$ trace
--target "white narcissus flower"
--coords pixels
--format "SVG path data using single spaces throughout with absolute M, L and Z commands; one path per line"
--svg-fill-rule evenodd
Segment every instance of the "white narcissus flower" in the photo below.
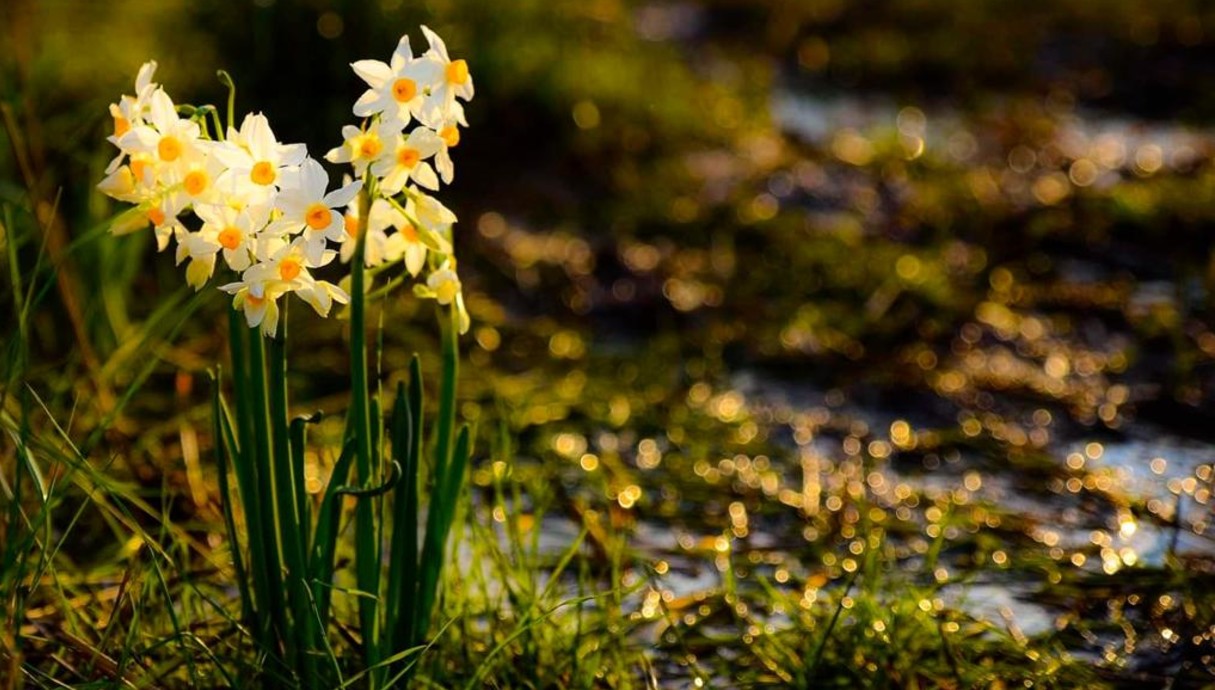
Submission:
M 257 251 L 258 235 L 266 225 L 270 209 L 264 206 L 249 206 L 239 209 L 228 206 L 201 205 L 194 208 L 194 213 L 205 222 L 199 231 L 183 236 L 178 248 L 178 263 L 187 255 L 196 260 L 202 255 L 209 253 L 213 257 L 221 249 L 226 263 L 232 270 L 241 271 L 249 267 L 253 256 Z
M 427 248 L 421 241 L 413 224 L 387 200 L 381 198 L 373 201 L 368 222 L 368 233 L 364 251 L 364 262 L 367 267 L 371 267 L 402 260 L 411 275 L 417 276 L 425 265 Z M 340 250 L 341 262 L 350 262 L 357 244 L 358 226 L 357 204 L 351 204 L 346 216 L 348 235 Z
M 260 294 L 272 288 L 276 293 L 294 292 L 322 316 L 326 317 L 334 302 L 345 303 L 350 299 L 344 291 L 328 282 L 316 280 L 310 273 L 309 268 L 318 268 L 331 262 L 337 254 L 331 250 L 325 251 L 318 262 L 309 260 L 305 239 L 301 237 L 280 246 L 264 260 L 252 266 L 243 273 L 241 284 L 250 287 L 254 294 Z
M 461 283 L 455 271 L 449 268 L 449 264 L 444 264 L 444 266 L 432 272 L 427 278 L 427 285 L 434 294 L 435 299 L 442 305 L 450 305 L 461 289 Z
M 461 136 L 456 121 L 451 121 L 442 125 L 437 131 L 440 147 L 435 157 L 436 165 L 444 183 L 450 184 L 454 176 L 454 164 L 450 155 L 450 149 L 454 148 L 459 144 Z
M 456 101 L 457 97 L 467 101 L 472 99 L 474 95 L 473 81 L 466 61 L 462 59 L 450 60 L 444 41 L 425 25 L 421 29 L 430 46 L 424 57 L 434 60 L 441 68 L 441 76 L 432 86 L 421 111 L 421 119 L 430 124 L 454 120 L 464 123 L 463 107 Z
M 179 117 L 172 99 L 161 89 L 156 89 L 150 96 L 149 109 L 145 123 L 133 127 L 118 140 L 118 147 L 134 157 L 134 153 L 146 153 L 154 163 L 153 178 L 158 180 L 162 168 L 178 166 L 195 148 L 201 132 L 197 123 Z M 136 177 L 145 177 L 139 171 L 135 171 Z
M 179 266 L 184 260 L 189 259 L 186 271 L 187 283 L 197 291 L 201 289 L 214 272 L 215 258 L 218 248 L 215 243 L 202 236 L 201 232 L 187 232 L 179 235 L 176 256 L 176 262 Z
M 178 218 L 179 214 L 184 210 L 181 195 L 166 194 L 159 201 L 149 205 L 145 212 L 146 221 L 152 226 L 156 238 L 158 251 L 162 251 L 166 249 L 171 238 L 188 231 Z
M 151 154 L 140 152 L 132 153 L 128 164 L 119 166 L 108 172 L 106 177 L 97 185 L 98 190 L 113 198 L 130 203 L 138 204 L 156 197 L 157 193 L 154 176 L 155 163 Z
M 276 336 L 280 315 L 277 300 L 287 291 L 282 283 L 248 283 L 243 280 L 223 285 L 219 289 L 234 295 L 233 306 L 245 314 L 246 322 L 250 328 L 259 327 L 264 335 L 271 337 Z
M 395 121 L 376 121 L 363 130 L 348 124 L 342 128 L 343 144 L 329 151 L 325 157 L 330 163 L 350 163 L 361 177 L 368 166 L 383 158 L 393 156 L 397 135 L 401 132 L 403 125 Z
M 451 227 L 457 220 L 457 216 L 449 209 L 435 198 L 411 187 L 407 191 L 407 201 L 404 209 L 407 217 L 416 222 L 422 241 L 432 245 L 432 249 L 442 254 L 452 253 L 451 242 Z
M 254 197 L 265 203 L 272 201 L 276 192 L 282 185 L 281 176 L 302 163 L 307 153 L 305 145 L 299 144 L 283 144 L 277 141 L 266 117 L 259 113 L 246 116 L 239 131 L 229 131 L 229 140 L 212 146 L 212 154 L 228 168 L 225 174 L 237 189 L 244 189 L 252 192 Z
M 247 269 L 242 276 L 247 283 L 267 283 L 276 281 L 285 284 L 287 290 L 292 291 L 302 288 L 314 281 L 308 269 L 320 267 L 329 263 L 335 258 L 337 252 L 330 250 L 324 251 L 317 261 L 313 261 L 309 258 L 305 239 L 301 237 L 289 242 L 278 241 L 272 248 L 263 255 L 265 258 Z
M 398 134 L 393 156 L 379 159 L 371 168 L 373 175 L 383 178 L 380 188 L 385 196 L 392 196 L 400 192 L 408 182 L 413 181 L 426 189 L 437 190 L 440 186 L 434 170 L 425 159 L 432 157 L 442 148 L 443 142 L 436 133 L 424 126 L 414 129 L 407 137 Z
M 345 304 L 349 303 L 349 295 L 338 286 L 323 280 L 315 280 L 310 283 L 296 290 L 296 294 L 307 303 L 322 317 L 327 317 L 331 308 L 334 303 Z
M 200 141 L 195 150 L 185 157 L 181 166 L 167 175 L 166 185 L 172 187 L 176 195 L 184 196 L 187 204 L 215 204 L 223 201 L 218 183 L 224 171 L 224 166 L 217 157 L 211 155 L 215 142 Z
M 422 297 L 433 298 L 441 305 L 454 305 L 456 312 L 458 331 L 462 334 L 468 331 L 471 321 L 464 303 L 462 295 L 462 285 L 456 272 L 454 259 L 449 259 L 429 275 L 425 286 L 416 286 L 415 293 Z
M 401 214 L 396 212 L 397 224 L 395 225 L 397 232 L 387 238 L 384 250 L 385 254 L 390 260 L 403 259 L 407 270 L 411 275 L 416 277 L 424 267 L 428 250 L 426 246 L 421 240 L 417 228 Z
M 156 61 L 149 61 L 141 66 L 137 74 L 135 82 L 135 96 L 122 95 L 118 103 L 109 105 L 109 111 L 113 120 L 114 134 L 107 139 L 114 144 L 134 126 L 143 124 L 143 119 L 152 93 L 158 86 L 151 81 L 157 66 Z
M 288 185 L 277 197 L 277 206 L 282 215 L 272 223 L 269 229 L 275 233 L 285 232 L 292 235 L 302 230 L 309 261 L 319 265 L 328 241 L 341 242 L 346 238 L 343 215 L 335 210 L 352 202 L 361 187 L 361 181 L 351 182 L 336 190 L 326 193 L 329 180 L 328 175 L 317 161 L 307 158 L 303 163 Z
M 389 64 L 374 60 L 361 60 L 351 64 L 352 69 L 370 88 L 358 99 L 353 108 L 353 113 L 361 118 L 379 114 L 386 120 L 396 120 L 403 127 L 419 114 L 424 104 L 427 90 L 441 77 L 443 67 L 435 60 L 428 58 L 414 58 L 410 48 L 408 36 L 402 36 Z
M 145 115 L 148 109 L 152 93 L 158 89 L 157 85 L 151 81 L 157 65 L 156 61 L 149 61 L 141 66 L 135 81 L 135 96 L 123 95 L 117 104 L 110 104 L 109 110 L 113 123 L 113 134 L 106 139 L 117 147 L 121 138 L 135 126 L 143 125 Z M 121 150 L 107 167 L 107 173 L 112 173 L 125 159 L 127 151 Z

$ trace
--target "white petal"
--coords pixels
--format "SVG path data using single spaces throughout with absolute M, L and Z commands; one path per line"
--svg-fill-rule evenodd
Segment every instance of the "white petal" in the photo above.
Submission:
M 178 119 L 173 101 L 163 89 L 159 89 L 152 93 L 150 119 L 159 131 L 163 133 L 167 132 Z
M 425 264 L 426 252 L 426 248 L 422 245 L 418 243 L 409 243 L 405 250 L 404 255 L 406 268 L 412 276 L 417 276 Z
M 380 188 L 385 195 L 393 196 L 399 193 L 409 179 L 409 171 L 399 166 L 393 165 L 390 171 L 382 180 Z
M 329 182 L 328 175 L 320 164 L 312 158 L 306 158 L 300 166 L 299 173 L 299 182 L 303 197 L 312 200 L 323 197 Z
M 362 180 L 357 180 L 327 194 L 323 199 L 323 203 L 332 208 L 344 206 L 350 203 L 358 193 L 362 186 Z
M 310 265 L 320 265 L 323 258 L 326 247 L 326 238 L 323 232 L 316 231 L 309 228 L 304 235 L 304 247 L 305 257 Z
M 380 92 L 373 89 L 368 89 L 360 97 L 353 106 L 353 114 L 359 117 L 368 117 L 383 110 L 383 105 Z
M 291 166 L 300 165 L 307 156 L 307 149 L 305 144 L 278 144 L 279 165 L 284 166 Z
M 324 156 L 326 160 L 332 163 L 340 163 L 349 162 L 351 158 L 348 146 L 344 145 L 329 150 Z
M 434 131 L 427 128 L 418 128 L 413 131 L 406 140 L 406 144 L 418 151 L 423 159 L 431 157 L 443 147 L 443 141 Z
M 408 35 L 402 35 L 394 52 L 391 67 L 393 72 L 397 72 L 413 58 Z
M 436 34 L 426 26 L 422 24 L 421 29 L 429 44 L 430 48 L 428 54 L 433 53 L 440 57 L 445 62 L 449 61 L 447 50 L 444 41 Z
M 412 173 L 412 178 L 420 185 L 431 190 L 439 190 L 439 182 L 434 170 L 429 163 L 421 162 L 415 168 Z
M 381 88 L 391 78 L 393 73 L 391 68 L 386 64 L 380 61 L 372 60 L 361 60 L 351 63 L 352 70 L 371 87 L 377 89 Z
M 150 84 L 157 66 L 157 61 L 150 61 L 143 64 L 139 70 L 135 81 L 136 95 L 140 97 Z
M 440 151 L 435 160 L 439 171 L 445 184 L 450 184 L 454 176 L 454 164 L 447 150 L 445 149 Z

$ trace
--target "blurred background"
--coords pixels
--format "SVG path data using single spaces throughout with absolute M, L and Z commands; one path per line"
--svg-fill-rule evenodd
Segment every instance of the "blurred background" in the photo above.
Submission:
M 178 102 L 223 103 L 215 70 L 229 70 L 238 86 L 237 112 L 265 112 L 281 141 L 304 141 L 316 158 L 335 144 L 363 87 L 347 65 L 363 57 L 387 60 L 402 32 L 424 47 L 418 24 L 433 27 L 470 66 L 477 88 L 444 201 L 460 216 L 454 239 L 473 320 L 461 382 L 462 412 L 488 433 L 504 420 L 516 439 L 511 471 L 549 511 L 535 528 L 559 550 L 591 515 L 604 516 L 655 575 L 658 600 L 638 599 L 630 641 L 667 650 L 669 678 L 687 678 L 687 656 L 730 673 L 775 677 L 757 639 L 784 635 L 772 588 L 806 611 L 880 557 L 879 588 L 929 587 L 939 605 L 1074 655 L 1111 683 L 1210 682 L 1215 615 L 1211 493 L 1215 452 L 1215 165 L 1215 7 L 1199 0 L 984 0 L 412 1 L 260 0 L 250 3 L 7 1 L 1 10 L 0 208 L 7 254 L 30 274 L 56 267 L 30 316 L 22 378 L 81 432 L 118 458 L 114 471 L 154 493 L 178 496 L 171 511 L 182 520 L 215 520 L 205 438 L 183 437 L 182 424 L 206 426 L 207 368 L 223 354 L 223 297 L 191 298 L 170 255 L 157 253 L 150 233 L 112 239 L 96 229 L 118 208 L 94 190 L 110 157 L 108 104 L 129 91 L 141 62 L 158 60 L 157 78 Z M 346 365 L 341 323 L 294 311 L 296 400 L 340 410 Z M 406 292 L 383 305 L 385 371 L 399 371 L 416 348 L 433 364 L 434 316 Z M 677 647 L 655 620 L 659 600 L 688 626 Z M 489 460 L 474 465 L 474 487 L 492 484 Z M 16 334 L 18 314 L 3 314 L 2 331 Z M 12 379 L 17 338 L 7 338 Z M 721 599 L 724 574 L 737 589 Z

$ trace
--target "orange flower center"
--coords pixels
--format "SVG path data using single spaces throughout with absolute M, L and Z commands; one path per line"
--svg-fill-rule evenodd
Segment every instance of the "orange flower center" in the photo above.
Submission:
M 164 136 L 158 141 L 157 150 L 159 157 L 162 161 L 169 162 L 175 161 L 181 156 L 183 148 L 182 144 L 176 137 L 170 136 Z
M 408 78 L 400 78 L 395 81 L 392 86 L 392 90 L 393 96 L 398 103 L 405 103 L 415 98 L 418 92 L 416 82 Z
M 446 145 L 447 147 L 452 148 L 457 146 L 460 141 L 460 134 L 458 128 L 454 125 L 447 125 L 440 130 L 439 135 Z
M 166 215 L 162 209 L 154 207 L 147 212 L 147 217 L 149 221 L 154 227 L 158 227 L 164 223 L 166 219 Z
M 462 85 L 468 81 L 469 77 L 469 70 L 466 61 L 462 59 L 458 59 L 449 63 L 445 69 L 445 77 L 448 82 L 454 85 Z
M 302 270 L 302 266 L 299 260 L 293 257 L 289 257 L 282 260 L 279 264 L 279 273 L 282 280 L 286 281 L 290 281 L 296 278 Z
M 400 233 L 404 236 L 406 240 L 412 243 L 417 243 L 419 240 L 419 236 L 415 227 L 411 223 L 407 223 L 399 228 Z
M 218 235 L 218 242 L 225 248 L 231 250 L 237 249 L 241 244 L 243 240 L 243 232 L 238 228 L 230 226 L 223 229 Z
M 259 185 L 266 186 L 275 182 L 277 175 L 276 171 L 273 165 L 266 161 L 259 161 L 251 168 L 250 177 L 253 182 Z
M 144 176 L 147 169 L 148 161 L 142 158 L 133 158 L 130 162 L 130 168 L 131 172 L 134 177 L 136 182 L 142 184 L 144 181 Z
M 351 214 L 349 214 L 344 216 L 344 227 L 347 233 L 352 237 L 357 237 L 359 229 L 359 221 L 357 217 Z
M 417 164 L 421 157 L 419 150 L 406 147 L 402 147 L 398 152 L 397 156 L 398 164 L 403 167 L 412 169 Z
M 356 148 L 359 158 L 372 159 L 378 157 L 383 148 L 382 143 L 376 134 L 365 134 L 360 137 Z
M 197 196 L 207 189 L 209 182 L 209 178 L 205 171 L 195 170 L 187 174 L 183 181 L 183 185 L 186 192 L 192 196 Z
M 315 230 L 323 230 L 330 226 L 332 213 L 330 209 L 320 202 L 317 202 L 310 205 L 307 209 L 305 215 L 306 224 L 311 228 Z
M 250 292 L 245 295 L 245 300 L 248 305 L 254 307 L 259 307 L 267 300 L 263 297 L 258 297 Z
M 131 129 L 130 122 L 124 117 L 120 115 L 114 115 L 114 135 L 117 137 L 121 137 Z

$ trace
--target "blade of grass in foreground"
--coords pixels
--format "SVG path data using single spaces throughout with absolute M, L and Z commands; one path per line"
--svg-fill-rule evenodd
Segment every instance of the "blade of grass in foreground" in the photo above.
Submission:
M 248 579 L 241 553 L 241 546 L 232 509 L 233 495 L 231 491 L 228 478 L 230 454 L 224 429 L 226 422 L 223 416 L 224 412 L 221 402 L 221 373 L 217 371 L 212 374 L 212 423 L 213 442 L 220 495 L 221 510 L 228 538 L 234 572 L 240 593 L 243 620 L 248 624 L 254 620 L 253 602 Z

